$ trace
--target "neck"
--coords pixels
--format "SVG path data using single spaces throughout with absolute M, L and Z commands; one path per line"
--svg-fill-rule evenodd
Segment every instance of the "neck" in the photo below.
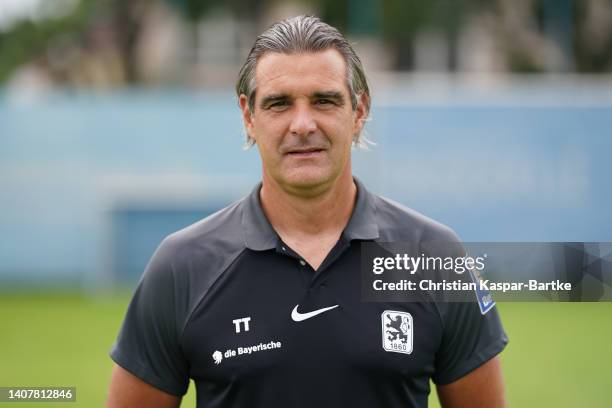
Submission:
M 351 216 L 355 204 L 356 192 L 356 186 L 349 171 L 327 186 L 323 186 L 317 189 L 308 189 L 308 191 L 294 191 L 284 188 L 269 177 L 264 176 L 260 196 L 263 209 L 272 226 L 283 239 L 291 237 L 315 237 L 337 232 L 337 236 L 343 230 Z

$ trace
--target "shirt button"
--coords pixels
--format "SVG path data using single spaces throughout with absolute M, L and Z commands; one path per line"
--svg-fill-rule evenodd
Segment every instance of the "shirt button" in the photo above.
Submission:
M 282 249 L 284 251 L 286 251 L 286 247 L 283 246 Z
M 304 260 L 300 259 L 300 263 L 303 267 L 304 265 L 305 267 L 306 263 Z

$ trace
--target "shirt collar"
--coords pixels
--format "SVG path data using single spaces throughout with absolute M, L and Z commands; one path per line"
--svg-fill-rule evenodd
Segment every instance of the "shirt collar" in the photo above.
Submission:
M 379 230 L 377 222 L 376 205 L 375 195 L 368 191 L 357 177 L 353 177 L 355 183 L 357 187 L 357 197 L 354 209 L 350 219 L 342 235 L 349 241 L 357 239 L 362 240 L 370 240 L 379 238 Z
M 275 248 L 278 241 L 278 237 L 268 220 L 263 211 L 260 200 L 260 191 L 262 184 L 261 181 L 245 199 L 242 206 L 242 225 L 246 247 L 253 250 L 260 251 Z
M 245 243 L 248 248 L 253 250 L 260 251 L 276 248 L 279 239 L 263 211 L 260 200 L 260 191 L 262 184 L 260 182 L 245 199 L 242 206 L 242 225 Z M 379 230 L 376 221 L 376 213 L 375 198 L 355 176 L 354 180 L 357 187 L 357 197 L 355 207 L 347 225 L 342 235 L 348 242 L 355 239 L 366 240 L 377 239 L 379 236 Z

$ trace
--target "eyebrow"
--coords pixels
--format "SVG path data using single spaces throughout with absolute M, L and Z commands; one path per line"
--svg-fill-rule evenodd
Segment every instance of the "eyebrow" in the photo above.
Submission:
M 344 99 L 342 93 L 337 91 L 326 91 L 324 92 L 316 92 L 311 96 L 315 99 L 330 99 L 335 101 L 335 102 L 339 104 L 343 104 L 344 103 Z
M 323 91 L 321 92 L 315 92 L 309 97 L 312 99 L 330 99 L 334 101 L 340 105 L 344 104 L 344 98 L 341 92 L 335 91 Z M 272 104 L 278 102 L 286 101 L 290 99 L 290 95 L 283 93 L 279 93 L 277 94 L 271 94 L 263 97 L 259 105 L 263 109 Z

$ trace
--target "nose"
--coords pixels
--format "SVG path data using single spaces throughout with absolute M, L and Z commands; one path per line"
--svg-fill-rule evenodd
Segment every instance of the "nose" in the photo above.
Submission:
M 312 109 L 307 103 L 296 103 L 295 107 L 294 107 L 289 130 L 293 134 L 299 136 L 307 136 L 315 132 L 317 127 L 315 119 L 313 114 Z

